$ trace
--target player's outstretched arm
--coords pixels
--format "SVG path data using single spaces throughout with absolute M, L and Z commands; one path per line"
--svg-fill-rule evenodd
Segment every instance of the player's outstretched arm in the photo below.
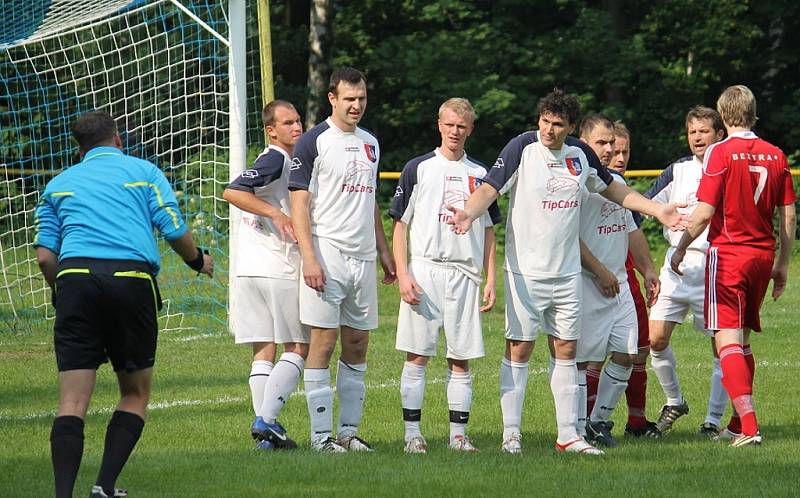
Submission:
M 496 302 L 496 239 L 493 227 L 485 227 L 483 268 L 485 276 L 483 299 L 483 304 L 479 309 L 480 312 L 487 312 L 491 310 Z
M 613 182 L 600 194 L 608 199 L 630 210 L 639 212 L 647 215 L 656 217 L 662 224 L 673 230 L 683 230 L 689 226 L 689 221 L 687 216 L 678 212 L 676 208 L 686 207 L 686 203 L 677 203 L 661 204 L 648 199 L 630 187 L 618 182 Z
M 773 281 L 773 287 L 772 296 L 774 300 L 777 300 L 785 290 L 788 278 L 788 270 L 796 229 L 796 209 L 793 203 L 788 205 L 778 207 L 780 244 L 779 255 L 774 264 L 771 277 Z
M 595 275 L 594 281 L 598 288 L 605 297 L 613 297 L 619 294 L 620 291 L 619 282 L 616 276 L 603 265 L 594 255 L 581 239 L 579 240 L 581 261 L 581 266 Z
M 198 272 L 213 277 L 214 263 L 213 258 L 209 255 L 204 253 L 201 249 L 197 247 L 193 239 L 191 232 L 187 231 L 182 235 L 174 240 L 167 240 L 173 250 L 180 256 L 189 267 Z
M 395 261 L 389 248 L 387 240 L 384 232 L 380 209 L 376 202 L 374 212 L 375 234 L 378 254 L 382 268 L 384 273 L 383 284 L 393 284 L 397 279 Z
M 634 266 L 645 279 L 645 287 L 647 291 L 648 301 L 648 306 L 654 305 L 660 291 L 660 280 L 655 269 L 647 241 L 642 230 L 638 229 L 629 233 L 629 246 L 634 262 Z
M 313 247 L 309 206 L 312 195 L 306 190 L 290 190 L 291 217 L 302 261 L 302 271 L 305 284 L 318 292 L 323 292 L 326 279 L 321 266 L 318 261 Z
M 407 243 L 407 224 L 401 221 L 395 221 L 393 227 L 392 248 L 396 265 L 396 271 L 401 299 L 405 302 L 411 305 L 415 305 L 421 303 L 419 298 L 423 291 L 408 270 Z
M 251 192 L 229 188 L 226 188 L 223 193 L 223 198 L 231 204 L 244 211 L 258 215 L 270 218 L 282 239 L 293 242 L 297 241 L 295 236 L 291 218 L 283 213 L 280 208 L 260 199 Z
M 448 223 L 457 234 L 466 234 L 470 229 L 474 220 L 484 213 L 499 195 L 497 190 L 488 183 L 484 183 L 471 194 L 463 210 L 456 208 L 450 204 L 446 206 L 453 214 Z
M 715 212 L 715 207 L 705 202 L 700 201 L 690 217 L 689 226 L 685 231 L 674 252 L 671 258 L 670 265 L 673 271 L 679 275 L 683 275 L 679 268 L 679 266 L 685 256 L 686 250 L 691 243 L 702 233 L 708 225 Z

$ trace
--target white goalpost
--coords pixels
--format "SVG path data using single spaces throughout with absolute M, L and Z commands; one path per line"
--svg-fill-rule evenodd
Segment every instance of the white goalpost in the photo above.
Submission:
M 151 161 L 165 172 L 178 196 L 182 212 L 200 245 L 209 249 L 215 258 L 218 276 L 214 279 L 195 277 L 164 243 L 159 281 L 165 302 L 158 320 L 163 331 L 180 328 L 226 329 L 229 240 L 235 244 L 235 237 L 229 237 L 229 207 L 221 195 L 225 184 L 244 169 L 247 155 L 246 139 L 245 0 L 191 2 L 172 0 L 10 0 L 0 5 L 0 163 L 3 169 L 0 188 L 0 330 L 39 330 L 53 314 L 49 291 L 37 268 L 32 242 L 35 233 L 34 212 L 44 186 L 55 175 L 79 161 L 77 147 L 70 138 L 69 126 L 80 113 L 95 109 L 108 111 L 117 120 L 126 152 Z

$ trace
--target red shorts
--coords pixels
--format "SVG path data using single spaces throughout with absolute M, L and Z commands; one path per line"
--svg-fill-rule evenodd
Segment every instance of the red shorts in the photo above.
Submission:
M 646 302 L 642 293 L 640 283 L 633 268 L 633 262 L 631 253 L 629 251 L 626 264 L 629 286 L 632 295 L 636 310 L 638 327 L 638 338 L 637 345 L 639 349 L 645 348 L 650 346 L 649 335 L 649 323 L 647 311 Z
M 707 260 L 706 277 L 706 293 L 704 306 L 705 328 L 712 330 L 748 328 L 757 332 L 761 331 L 759 312 L 769 284 L 774 258 L 774 252 L 740 246 L 716 246 L 709 249 Z

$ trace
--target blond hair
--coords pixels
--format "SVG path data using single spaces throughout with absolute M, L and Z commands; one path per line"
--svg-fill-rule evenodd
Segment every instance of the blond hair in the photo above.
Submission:
M 615 136 L 620 136 L 625 138 L 630 142 L 630 132 L 626 125 L 621 121 L 616 121 L 612 124 L 614 124 L 614 132 Z
M 752 128 L 755 124 L 757 119 L 756 112 L 756 101 L 754 96 L 750 89 L 743 85 L 735 85 L 725 89 L 720 96 L 717 102 L 717 109 L 725 124 L 730 127 Z
M 457 97 L 449 99 L 442 103 L 437 114 L 440 120 L 446 109 L 450 109 L 458 115 L 462 117 L 467 115 L 473 122 L 478 118 L 473 107 L 468 99 Z

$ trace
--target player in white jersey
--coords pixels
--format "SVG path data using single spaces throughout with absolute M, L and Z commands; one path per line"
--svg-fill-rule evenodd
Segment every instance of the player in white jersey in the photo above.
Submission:
M 300 321 L 310 327 L 310 344 L 304 377 L 311 428 L 311 448 L 322 452 L 371 451 L 370 445 L 356 435 L 364 407 L 366 360 L 369 331 L 378 327 L 377 297 L 376 250 L 384 271 L 384 283 L 393 283 L 395 279 L 394 262 L 386 241 L 376 198 L 380 150 L 377 139 L 367 131 L 357 126 L 365 111 L 367 102 L 366 78 L 353 67 L 335 70 L 331 76 L 328 97 L 333 110 L 330 117 L 304 134 L 296 145 L 289 177 L 292 219 L 301 255 L 303 281 L 299 290 Z M 333 439 L 333 391 L 331 386 L 329 365 L 339 334 L 341 328 L 341 348 L 336 383 L 340 404 L 337 438 Z
M 658 282 L 645 237 L 635 223 L 631 212 L 597 194 L 584 191 L 582 195 L 580 226 L 582 277 L 581 333 L 576 352 L 579 394 L 577 433 L 595 444 L 613 447 L 617 445 L 611 433 L 613 426 L 610 417 L 627 385 L 632 372 L 633 361 L 638 349 L 637 312 L 626 269 L 629 247 L 638 266 L 643 269 L 648 288 L 657 292 Z M 590 146 L 604 166 L 608 166 L 612 158 L 616 139 L 614 122 L 602 115 L 592 114 L 585 118 L 580 128 L 580 138 Z M 597 373 L 596 401 L 590 411 L 587 406 L 587 367 L 591 364 Z M 625 185 L 623 177 L 612 169 L 614 180 Z M 611 361 L 603 367 L 606 358 L 610 353 Z
M 435 356 L 439 330 L 443 327 L 447 346 L 448 375 L 446 385 L 450 419 L 450 448 L 457 451 L 478 452 L 466 434 L 472 399 L 472 380 L 468 361 L 484 356 L 480 313 L 491 310 L 495 301 L 495 242 L 493 224 L 500 221 L 500 213 L 496 203 L 475 223 L 475 227 L 466 238 L 454 234 L 447 223 L 450 216 L 447 205 L 462 206 L 487 173 L 485 166 L 467 155 L 463 147 L 474 127 L 475 111 L 467 99 L 451 98 L 442 104 L 439 110 L 438 126 L 442 144 L 434 151 L 411 160 L 404 167 L 389 211 L 394 223 L 393 246 L 401 297 L 397 328 L 396 349 L 407 352 L 400 387 L 405 428 L 405 452 L 410 453 L 425 453 L 428 445 L 420 429 L 421 412 L 425 386 L 425 370 L 430 357 Z M 482 269 L 486 276 L 482 307 L 480 292 Z
M 568 134 L 575 129 L 580 106 L 575 97 L 556 89 L 539 102 L 539 130 L 522 133 L 508 143 L 478 189 L 472 194 L 464 209 L 452 208 L 454 230 L 458 233 L 468 233 L 473 223 L 500 194 L 508 192 L 510 196 L 506 235 L 506 352 L 501 367 L 501 406 L 504 421 L 503 450 L 512 453 L 521 453 L 521 418 L 528 373 L 528 363 L 539 329 L 546 331 L 551 353 L 551 389 L 555 400 L 558 431 L 556 449 L 561 452 L 603 454 L 577 434 L 577 373 L 575 358 L 581 291 L 579 283 L 581 265 L 578 239 L 581 189 L 586 188 L 628 208 L 654 215 L 671 227 L 684 227 L 686 222 L 673 205 L 659 205 L 643 197 L 625 185 L 615 182 L 588 146 L 577 140 L 566 142 Z
M 297 447 L 285 434 L 285 429 L 276 421 L 281 409 L 298 382 L 307 352 L 308 334 L 300 325 L 297 302 L 299 258 L 289 207 L 288 175 L 294 146 L 303 132 L 300 117 L 292 103 L 276 100 L 263 107 L 262 117 L 270 144 L 256 159 L 252 169 L 248 169 L 226 187 L 222 197 L 243 211 L 238 233 L 236 281 L 232 289 L 236 294 L 230 309 L 230 324 L 237 344 L 247 343 L 253 346 L 253 358 L 249 382 L 253 406 L 256 416 L 250 431 L 260 449 Z M 279 362 L 275 366 L 276 344 L 283 344 L 284 351 Z
M 662 407 L 656 426 L 660 434 L 670 430 L 676 419 L 688 413 L 688 404 L 684 398 L 676 371 L 676 359 L 669 342 L 675 326 L 683 322 L 690 308 L 694 317 L 694 327 L 711 338 L 713 363 L 708 411 L 699 432 L 713 439 L 717 438 L 720 431 L 720 421 L 729 400 L 721 382 L 722 374 L 714 343 L 713 333 L 704 327 L 703 316 L 705 284 L 706 253 L 708 249 L 707 229 L 689 245 L 682 267 L 683 275 L 676 274 L 670 267 L 670 260 L 683 234 L 665 229 L 664 236 L 669 245 L 661 271 L 662 291 L 650 314 L 651 363 L 666 397 L 666 404 Z M 703 173 L 703 158 L 708 147 L 724 137 L 725 130 L 722 120 L 716 111 L 707 107 L 697 106 L 689 110 L 686 119 L 687 138 L 692 155 L 678 160 L 665 169 L 644 196 L 663 202 L 675 201 L 688 203 L 686 212 L 690 214 L 698 204 L 696 193 Z

